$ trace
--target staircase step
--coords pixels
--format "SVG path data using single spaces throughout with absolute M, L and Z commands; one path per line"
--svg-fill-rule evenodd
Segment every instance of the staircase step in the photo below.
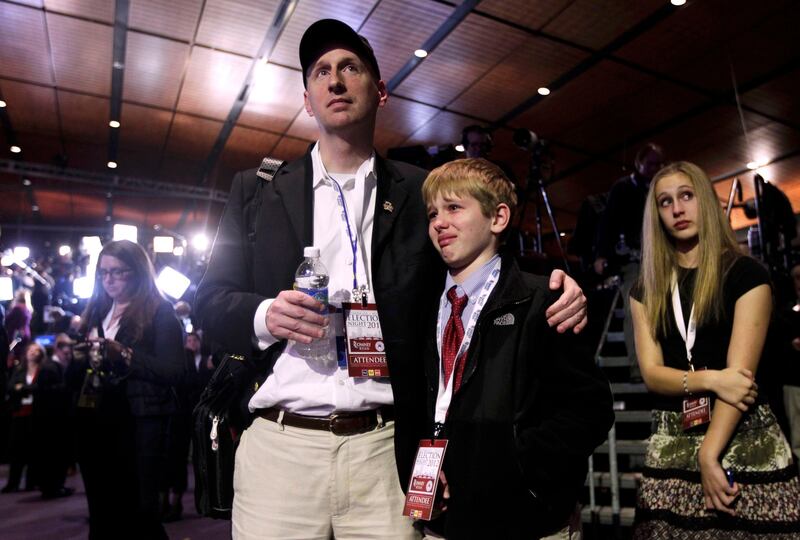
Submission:
M 631 507 L 620 507 L 619 522 L 621 526 L 629 527 L 633 524 L 635 513 L 635 508 Z M 601 506 L 596 508 L 600 524 L 605 525 L 612 525 L 614 521 L 611 506 Z M 582 523 L 592 523 L 592 513 L 589 506 L 582 508 Z
M 648 393 L 647 386 L 643 383 L 611 383 L 611 388 L 612 392 L 615 396 L 619 394 L 635 394 Z
M 608 331 L 606 337 L 606 342 L 613 343 L 620 343 L 625 341 L 624 332 L 620 332 Z
M 623 473 L 618 473 L 620 489 L 633 489 L 637 488 L 642 476 L 641 472 L 621 472 Z M 608 472 L 594 472 L 595 484 L 595 488 L 611 488 L 611 474 Z M 588 475 L 585 485 L 588 486 Z
M 643 455 L 646 453 L 647 445 L 647 440 L 625 440 L 621 439 L 616 441 L 617 455 L 625 454 L 630 455 Z M 606 454 L 609 452 L 608 444 L 607 440 L 595 450 L 595 453 Z
M 615 410 L 615 419 L 617 423 L 650 423 L 652 419 L 651 411 L 647 410 Z
M 596 360 L 597 360 L 597 365 L 602 368 L 617 367 L 626 367 L 630 366 L 630 359 L 626 356 L 598 356 Z

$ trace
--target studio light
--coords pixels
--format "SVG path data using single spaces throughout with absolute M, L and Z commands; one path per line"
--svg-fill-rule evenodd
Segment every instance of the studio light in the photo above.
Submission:
M 10 151 L 13 153 L 18 153 L 22 152 L 21 147 L 14 145 L 10 147 Z
M 20 261 L 24 261 L 30 257 L 30 249 L 26 246 L 18 246 L 13 248 L 13 254 L 16 260 Z
M 422 49 L 418 49 L 414 51 L 414 55 L 419 58 L 425 58 L 428 54 L 427 50 Z
M 72 251 L 70 246 L 68 245 L 61 245 L 59 248 L 58 252 L 61 257 L 70 255 Z
M 549 95 L 551 92 L 549 88 L 545 87 L 539 87 L 537 91 L 539 95 L 545 96 Z
M 114 161 L 110 161 L 106 164 L 108 168 L 113 169 L 117 168 L 117 163 Z
M 11 277 L 7 276 L 2 276 L 0 279 L 0 301 L 5 301 L 12 300 L 14 296 L 13 286 L 13 282 Z
M 81 238 L 80 248 L 86 253 L 91 256 L 95 256 L 99 254 L 102 249 L 102 242 L 100 236 L 85 236 Z
M 113 120 L 109 121 L 109 126 L 112 128 L 119 128 L 120 126 L 120 122 L 116 120 Z
M 73 280 L 73 292 L 76 297 L 83 299 L 87 299 L 92 296 L 94 285 L 94 276 L 88 275 L 77 278 Z
M 137 227 L 132 225 L 118 224 L 114 224 L 113 229 L 113 241 L 128 240 L 132 242 L 136 243 L 138 239 L 138 231 Z
M 192 239 L 192 245 L 195 250 L 205 252 L 209 245 L 209 240 L 207 236 L 203 233 L 197 233 Z
M 174 238 L 171 236 L 153 236 L 153 251 L 156 253 L 172 253 L 174 248 Z
M 191 284 L 190 280 L 187 276 L 166 265 L 157 276 L 156 283 L 159 289 L 165 294 L 177 300 L 181 298 Z
M 181 245 L 177 246 L 173 249 L 173 255 L 174 255 L 179 257 L 184 255 L 184 251 L 185 251 L 184 247 Z

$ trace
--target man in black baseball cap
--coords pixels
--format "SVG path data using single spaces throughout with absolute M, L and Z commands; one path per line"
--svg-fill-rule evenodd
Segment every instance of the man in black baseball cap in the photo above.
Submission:
M 305 85 L 304 106 L 319 128 L 319 139 L 303 158 L 283 165 L 269 182 L 257 177 L 257 168 L 240 173 L 234 179 L 207 270 L 197 292 L 196 303 L 201 327 L 228 352 L 256 359 L 265 376 L 250 388 L 249 411 L 254 419 L 244 433 L 236 453 L 232 531 L 234 539 L 267 538 L 341 539 L 358 538 L 410 539 L 419 537 L 409 518 L 402 516 L 404 493 L 419 439 L 430 435 L 425 428 L 425 379 L 419 353 L 427 319 L 421 315 L 423 300 L 438 298 L 446 271 L 427 238 L 427 212 L 420 193 L 427 171 L 378 156 L 373 146 L 377 110 L 385 106 L 389 95 L 370 44 L 345 23 L 328 19 L 311 24 L 300 41 L 300 57 Z M 385 370 L 357 370 L 345 347 L 341 309 L 326 317 L 323 304 L 293 287 L 295 270 L 303 260 L 304 246 L 316 246 L 329 275 L 328 304 L 340 309 L 343 302 L 366 303 L 365 317 L 379 320 L 381 352 L 385 351 Z M 572 280 L 558 324 L 575 315 L 572 325 L 581 320 L 585 300 Z M 258 215 L 254 246 L 245 235 L 252 213 Z M 302 348 L 314 340 L 319 349 L 311 356 Z

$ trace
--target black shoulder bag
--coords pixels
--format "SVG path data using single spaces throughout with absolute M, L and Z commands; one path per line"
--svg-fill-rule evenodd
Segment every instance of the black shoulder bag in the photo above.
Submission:
M 241 432 L 249 425 L 248 418 L 242 418 L 240 403 L 247 389 L 252 387 L 254 380 L 262 375 L 251 360 L 242 356 L 226 354 L 210 379 L 193 411 L 193 464 L 195 476 L 195 503 L 198 513 L 203 516 L 220 519 L 230 519 L 233 499 L 233 476 L 236 450 Z M 261 190 L 263 182 L 256 182 L 250 205 L 245 210 L 245 229 L 247 237 L 242 239 L 248 261 L 252 261 L 252 256 L 261 201 Z M 256 175 L 266 182 L 270 182 L 283 162 L 265 157 Z

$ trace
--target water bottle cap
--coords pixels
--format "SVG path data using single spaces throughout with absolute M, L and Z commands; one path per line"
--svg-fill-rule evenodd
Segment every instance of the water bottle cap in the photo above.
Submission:
M 320 255 L 320 249 L 317 247 L 309 246 L 304 248 L 304 257 L 309 258 L 313 257 L 317 259 Z

